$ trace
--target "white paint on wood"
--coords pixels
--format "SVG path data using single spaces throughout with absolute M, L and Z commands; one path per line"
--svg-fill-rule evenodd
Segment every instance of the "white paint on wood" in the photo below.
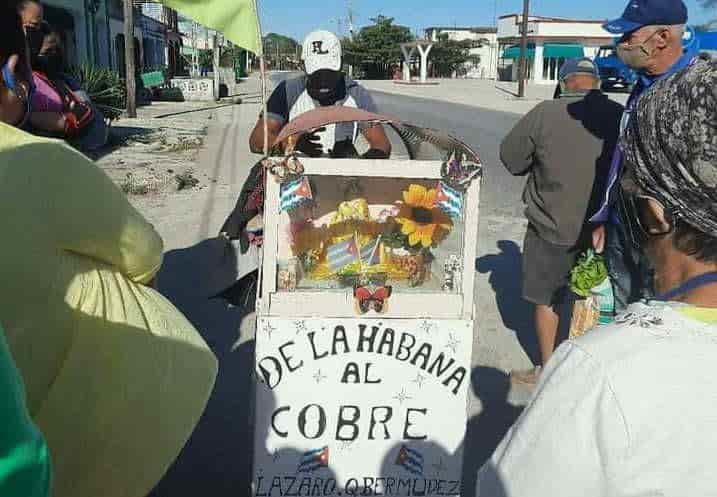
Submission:
M 272 294 L 269 315 L 274 316 L 324 317 L 337 317 L 356 316 L 360 315 L 355 306 L 351 288 L 345 290 L 280 292 Z M 380 318 L 407 318 L 460 319 L 463 314 L 463 300 L 461 294 L 447 293 L 401 293 L 394 291 L 393 295 L 388 299 L 385 312 L 379 315 L 370 310 L 366 316 Z
M 316 174 L 336 176 L 381 177 L 414 178 L 440 178 L 441 162 L 433 160 L 404 160 L 394 159 L 388 160 L 350 159 L 304 158 L 299 158 L 307 174 Z
M 270 295 L 276 291 L 278 240 L 278 222 L 277 209 L 267 209 L 264 213 L 264 246 L 262 270 L 262 300 L 260 304 L 261 314 L 265 315 L 269 314 Z M 270 206 L 276 206 L 279 202 L 279 196 L 280 186 L 269 174 L 265 184 L 265 205 Z
M 256 345 L 257 371 L 253 492 L 256 497 L 370 495 L 404 496 L 419 495 L 426 497 L 459 495 L 466 420 L 467 391 L 470 383 L 470 363 L 473 323 L 465 320 L 308 319 L 259 317 Z
M 472 182 L 466 194 L 464 201 L 464 254 L 462 271 L 463 319 L 474 319 L 474 311 L 475 263 L 477 255 L 477 244 L 479 233 L 479 206 L 480 192 L 482 177 Z

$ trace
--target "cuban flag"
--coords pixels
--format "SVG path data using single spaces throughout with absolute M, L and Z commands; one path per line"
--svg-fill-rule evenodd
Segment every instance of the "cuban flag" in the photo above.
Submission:
M 333 271 L 337 271 L 348 265 L 359 261 L 359 251 L 354 237 L 347 240 L 330 246 L 327 248 L 327 261 L 331 270 Z
M 418 451 L 409 448 L 405 445 L 402 445 L 395 464 L 402 467 L 411 473 L 423 477 L 423 466 L 424 458 Z
M 311 200 L 313 197 L 309 181 L 305 175 L 295 180 L 282 184 L 280 192 L 280 212 L 295 209 L 305 202 Z
M 297 469 L 297 473 L 311 473 L 323 467 L 328 467 L 329 459 L 329 448 L 327 446 L 320 449 L 305 452 L 301 458 Z
M 443 182 L 439 182 L 436 197 L 436 206 L 437 206 L 452 218 L 458 217 L 462 214 L 463 202 L 463 198 L 462 193 L 450 187 Z
M 371 240 L 365 245 L 361 248 L 360 252 L 360 256 L 361 262 L 367 265 L 374 265 L 379 264 L 380 260 L 380 255 L 379 246 L 380 241 L 378 237 Z

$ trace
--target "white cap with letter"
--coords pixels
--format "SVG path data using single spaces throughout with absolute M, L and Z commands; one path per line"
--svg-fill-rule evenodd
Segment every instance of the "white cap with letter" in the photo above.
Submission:
M 326 69 L 336 71 L 341 71 L 341 66 L 342 50 L 339 38 L 333 33 L 326 31 L 314 31 L 307 36 L 303 42 L 302 55 L 307 74 L 311 74 L 319 70 Z

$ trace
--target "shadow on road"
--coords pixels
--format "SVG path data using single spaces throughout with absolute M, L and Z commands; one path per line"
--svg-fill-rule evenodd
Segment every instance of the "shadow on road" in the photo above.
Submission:
M 497 85 L 494 87 L 501 92 L 505 93 L 512 97 L 517 98 L 519 98 L 520 95 L 516 92 L 510 90 Z
M 238 102 L 230 102 L 226 103 L 220 103 L 206 107 L 199 108 L 182 111 L 163 114 L 154 116 L 155 119 L 161 119 L 165 118 L 172 117 L 194 113 L 203 112 L 231 106 L 238 105 Z
M 97 150 L 86 152 L 86 155 L 93 160 L 97 161 L 113 152 L 119 148 L 126 146 L 129 140 L 142 141 L 150 141 L 149 135 L 156 133 L 156 130 L 134 126 L 112 126 L 109 131 L 108 141 L 104 146 Z
M 507 328 L 515 332 L 519 342 L 534 364 L 540 364 L 540 356 L 538 344 L 533 322 L 533 306 L 522 298 L 522 256 L 520 248 L 515 242 L 507 240 L 501 240 L 496 243 L 500 253 L 486 255 L 476 260 L 476 270 L 481 273 L 490 273 L 489 281 L 495 293 L 497 304 L 502 321 Z
M 475 395 L 481 400 L 482 408 L 480 414 L 471 418 L 468 422 L 463 454 L 463 468 L 462 497 L 476 497 L 476 484 L 478 471 L 490 457 L 502 439 L 521 413 L 522 408 L 511 405 L 507 400 L 510 387 L 510 378 L 503 372 L 494 368 L 482 367 L 477 367 L 472 370 L 471 381 Z
M 205 240 L 196 246 L 168 252 L 158 279 L 160 291 L 181 310 L 200 332 L 218 358 L 219 370 L 215 386 L 205 411 L 190 439 L 176 461 L 150 495 L 154 497 L 195 497 L 201 495 L 241 497 L 248 496 L 251 479 L 252 431 L 251 426 L 251 407 L 253 394 L 252 371 L 254 356 L 254 339 L 240 342 L 240 325 L 247 314 L 246 310 L 228 307 L 223 300 L 209 300 L 208 296 L 224 283 L 217 278 L 217 272 L 232 267 L 219 240 Z M 231 280 L 232 273 L 222 275 L 221 279 Z

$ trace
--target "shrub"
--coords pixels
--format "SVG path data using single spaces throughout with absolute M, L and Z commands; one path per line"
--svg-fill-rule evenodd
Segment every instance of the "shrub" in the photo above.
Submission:
M 118 119 L 124 110 L 126 101 L 125 97 L 126 91 L 124 82 L 117 73 L 109 69 L 88 65 L 83 65 L 71 68 L 69 74 L 78 81 L 81 87 L 88 95 L 94 104 L 105 116 L 111 120 Z

